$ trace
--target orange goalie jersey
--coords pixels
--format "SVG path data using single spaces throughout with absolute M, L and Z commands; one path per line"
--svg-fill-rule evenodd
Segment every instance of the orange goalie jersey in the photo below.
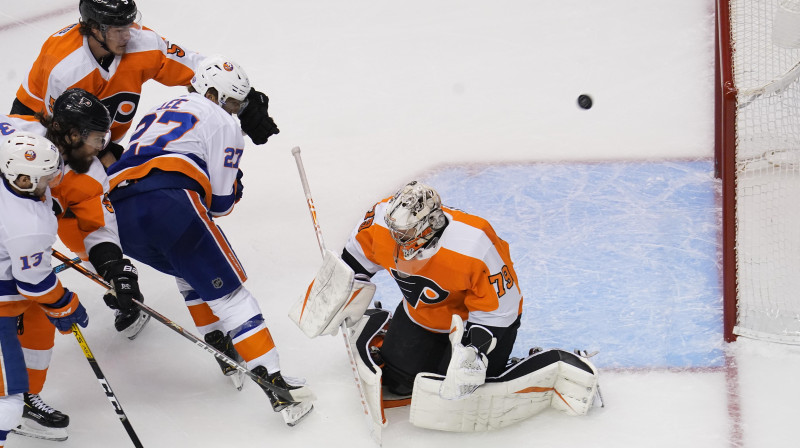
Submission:
M 417 324 L 431 331 L 445 333 L 449 332 L 452 314 L 458 314 L 464 321 L 496 327 L 509 327 L 521 313 L 523 299 L 510 256 L 508 244 L 497 236 L 490 224 L 482 218 L 454 209 L 442 207 L 448 223 L 439 241 L 438 251 L 428 259 L 396 262 L 396 245 L 383 219 L 389 199 L 387 198 L 374 206 L 366 215 L 360 226 L 356 228 L 344 248 L 365 270 L 373 274 L 381 269 L 386 269 L 399 286 L 404 298 L 404 307 L 409 317 Z
M 170 43 L 150 29 L 136 25 L 131 26 L 131 37 L 124 55 L 115 57 L 107 71 L 94 59 L 88 45 L 88 38 L 80 33 L 78 24 L 73 24 L 59 31 L 46 40 L 37 59 L 17 92 L 17 100 L 35 112 L 42 111 L 49 115 L 56 98 L 69 88 L 78 87 L 92 93 L 99 98 L 108 109 L 112 117 L 111 133 L 113 141 L 117 142 L 121 140 L 131 125 L 139 103 L 142 86 L 149 78 L 168 86 L 182 86 L 189 85 L 194 69 L 203 56 Z

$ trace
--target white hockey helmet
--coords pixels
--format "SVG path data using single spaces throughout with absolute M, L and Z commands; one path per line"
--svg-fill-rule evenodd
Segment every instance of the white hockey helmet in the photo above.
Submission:
M 59 184 L 64 174 L 64 166 L 62 157 L 56 146 L 43 136 L 28 132 L 16 132 L 0 140 L 0 170 L 9 182 L 13 183 L 20 175 L 28 175 L 33 186 L 26 188 L 21 188 L 15 183 L 14 188 L 26 192 L 35 192 L 40 183 L 46 183 L 53 187 Z
M 446 226 L 447 220 L 443 213 L 441 199 L 437 192 L 431 187 L 417 181 L 411 181 L 396 192 L 393 198 L 389 200 L 384 219 L 393 239 L 398 245 L 405 259 L 410 260 L 431 241 L 437 231 Z
M 209 88 L 214 88 L 217 92 L 219 106 L 223 106 L 230 97 L 243 103 L 241 109 L 243 110 L 246 105 L 246 98 L 251 89 L 249 79 L 244 71 L 239 65 L 232 61 L 221 56 L 212 56 L 203 60 L 195 70 L 195 74 L 191 80 L 192 87 L 201 95 L 205 95 Z

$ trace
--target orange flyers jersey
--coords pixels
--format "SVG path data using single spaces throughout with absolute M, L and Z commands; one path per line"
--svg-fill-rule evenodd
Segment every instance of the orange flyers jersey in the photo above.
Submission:
M 409 317 L 417 324 L 431 331 L 445 333 L 449 331 L 452 314 L 458 314 L 463 320 L 478 324 L 505 328 L 512 324 L 521 312 L 523 299 L 510 256 L 508 244 L 497 236 L 490 224 L 482 218 L 454 209 L 443 207 L 448 222 L 435 253 L 425 260 L 395 263 L 396 245 L 383 219 L 388 202 L 388 198 L 373 207 L 354 231 L 346 244 L 346 249 L 364 268 L 373 273 L 385 268 L 399 286 L 404 298 L 404 306 Z
M 120 141 L 131 125 L 139 102 L 142 86 L 148 80 L 153 79 L 166 86 L 180 86 L 189 85 L 194 69 L 203 56 L 170 43 L 147 27 L 131 26 L 131 39 L 123 56 L 116 56 L 107 70 L 100 66 L 89 49 L 87 37 L 80 34 L 78 24 L 73 24 L 59 31 L 46 40 L 37 59 L 17 92 L 17 99 L 34 111 L 44 111 L 49 114 L 56 98 L 67 89 L 75 87 L 84 89 L 98 97 L 108 109 L 113 119 L 111 128 L 113 141 Z
M 51 191 L 53 199 L 58 205 L 58 234 L 64 244 L 73 252 L 84 258 L 90 249 L 100 242 L 111 242 L 120 247 L 115 215 L 110 203 L 105 195 L 108 191 L 108 179 L 101 163 L 96 157 L 86 174 L 76 173 L 67 166 L 64 177 L 59 185 Z M 0 114 L 0 135 L 8 135 L 17 131 L 31 132 L 42 136 L 46 135 L 46 129 L 32 116 L 6 115 Z
M 96 245 L 102 242 L 110 242 L 121 247 L 119 238 L 115 213 L 111 204 L 107 197 L 108 189 L 108 180 L 102 163 L 95 157 L 89 170 L 85 173 L 78 173 L 67 167 L 64 177 L 60 184 L 52 190 L 53 200 L 58 204 L 59 236 L 64 244 L 72 251 L 85 259 L 89 251 Z
M 49 192 L 42 198 L 23 196 L 12 191 L 7 181 L 4 179 L 0 181 L 0 258 L 0 316 L 6 317 L 19 315 L 30 305 L 30 301 L 48 304 L 58 301 L 65 292 L 59 280 L 53 272 L 51 265 L 51 256 L 52 246 L 55 241 L 57 224 L 52 212 L 52 202 Z

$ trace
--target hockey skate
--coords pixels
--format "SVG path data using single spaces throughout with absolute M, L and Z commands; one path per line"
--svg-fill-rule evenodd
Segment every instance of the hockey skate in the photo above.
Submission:
M 150 315 L 142 312 L 137 308 L 133 308 L 127 311 L 115 310 L 115 320 L 114 325 L 116 330 L 124 336 L 131 340 L 134 340 L 142 330 L 150 318 Z
M 236 350 L 229 335 L 223 335 L 223 331 L 215 330 L 204 336 L 205 341 L 224 354 L 238 363 L 243 365 L 243 360 Z M 234 367 L 219 359 L 216 359 L 224 375 L 230 377 L 235 388 L 240 391 L 242 390 L 244 381 L 244 373 L 238 370 Z
M 313 404 L 311 400 L 289 401 L 277 396 L 271 389 L 263 388 L 268 397 L 275 412 L 280 412 L 285 423 L 289 426 L 294 426 L 310 413 L 313 409 Z M 280 372 L 269 374 L 264 366 L 258 366 L 251 370 L 253 373 L 279 388 L 291 391 L 304 387 L 305 380 L 287 377 L 283 377 Z
M 24 393 L 24 405 L 21 423 L 18 427 L 12 430 L 13 433 L 30 437 L 56 441 L 63 441 L 68 439 L 67 428 L 69 424 L 69 417 L 46 404 L 38 394 L 34 394 Z

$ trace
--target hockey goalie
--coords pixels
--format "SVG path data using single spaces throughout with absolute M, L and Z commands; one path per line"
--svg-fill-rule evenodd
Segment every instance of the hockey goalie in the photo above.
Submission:
M 552 407 L 571 415 L 585 415 L 598 394 L 597 370 L 587 357 L 560 350 L 545 350 L 513 363 L 508 363 L 521 321 L 523 299 L 506 241 L 499 238 L 490 224 L 482 218 L 443 205 L 437 192 L 432 187 L 413 180 L 399 189 L 394 195 L 375 204 L 354 230 L 339 257 L 326 250 L 324 262 L 305 295 L 294 306 L 289 315 L 308 337 L 336 333 L 340 327 L 347 327 L 347 337 L 374 432 L 387 424 L 383 409 L 411 403 L 410 421 L 417 426 L 448 431 L 483 431 L 506 426 Z M 376 287 L 368 279 L 381 270 L 386 270 L 399 286 L 403 299 L 393 313 L 379 309 L 368 309 Z
M 410 397 L 398 396 L 382 385 L 383 369 L 388 367 L 381 355 L 381 346 L 392 319 L 388 311 L 370 308 L 359 323 L 352 330 L 352 349 L 357 353 L 356 365 L 374 425 L 387 426 L 384 409 L 410 404 L 409 422 L 420 427 L 453 432 L 474 432 L 498 429 L 529 418 L 551 407 L 570 416 L 584 416 L 592 406 L 603 406 L 598 383 L 598 371 L 585 352 L 572 353 L 558 349 L 535 350 L 525 359 L 513 359 L 500 375 L 486 378 L 485 360 L 473 349 L 462 344 L 464 333 L 463 321 L 456 315 L 452 316 L 451 355 L 445 375 L 424 372 L 417 374 Z

